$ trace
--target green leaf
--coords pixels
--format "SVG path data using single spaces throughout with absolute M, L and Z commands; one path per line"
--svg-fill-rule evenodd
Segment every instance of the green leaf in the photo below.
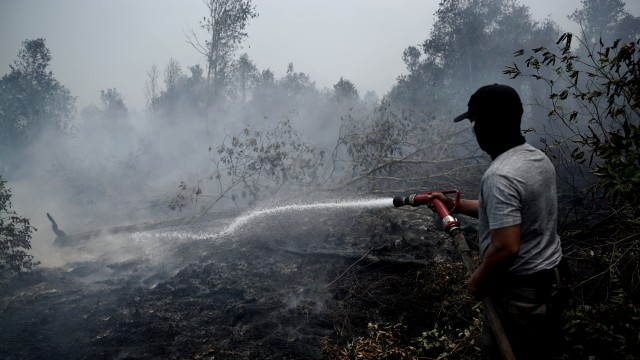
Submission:
M 562 91 L 559 95 L 560 99 L 564 100 L 566 99 L 568 95 L 568 91 L 566 89 Z

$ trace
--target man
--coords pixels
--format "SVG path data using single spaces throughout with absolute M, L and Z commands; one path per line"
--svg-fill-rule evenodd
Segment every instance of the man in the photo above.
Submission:
M 520 130 L 523 108 L 517 92 L 509 86 L 495 84 L 482 87 L 471 96 L 468 105 L 468 111 L 455 118 L 455 123 L 468 118 L 472 123 L 475 135 L 480 148 L 491 156 L 492 162 L 482 178 L 478 200 L 462 200 L 456 212 L 479 218 L 479 245 L 482 262 L 467 282 L 470 293 L 478 298 L 491 297 L 517 359 L 550 359 L 559 354 L 562 337 L 560 317 L 563 308 L 558 302 L 558 289 L 564 286 L 558 269 L 562 258 L 560 240 L 557 234 L 557 210 L 556 177 L 554 167 L 544 153 L 525 142 Z M 483 353 L 490 359 L 502 358 L 486 318 L 482 336 Z M 440 193 L 432 194 L 451 208 L 452 200 Z

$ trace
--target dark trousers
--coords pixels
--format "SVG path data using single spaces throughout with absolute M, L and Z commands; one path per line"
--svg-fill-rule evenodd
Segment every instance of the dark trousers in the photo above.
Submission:
M 549 279 L 541 277 L 512 277 L 503 281 L 501 286 L 491 291 L 491 297 L 515 356 L 517 360 L 536 359 L 552 359 L 561 358 L 564 340 L 562 314 L 566 307 L 566 287 L 556 269 L 552 269 L 554 274 L 548 275 Z M 482 334 L 482 349 L 486 359 L 503 359 L 485 314 L 484 328 Z

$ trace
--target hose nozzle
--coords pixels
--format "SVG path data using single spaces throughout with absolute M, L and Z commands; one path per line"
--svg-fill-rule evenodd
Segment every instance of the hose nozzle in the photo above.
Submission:
M 431 193 L 427 193 L 423 194 L 413 194 L 406 197 L 395 197 L 393 200 L 393 204 L 395 207 L 399 207 L 407 205 L 414 207 L 421 205 L 429 204 L 431 201 L 430 197 L 429 197 Z
M 410 204 L 409 199 L 409 197 L 403 197 L 397 196 L 399 197 L 394 197 L 393 202 L 394 207 L 399 207 L 403 206 L 408 205 Z

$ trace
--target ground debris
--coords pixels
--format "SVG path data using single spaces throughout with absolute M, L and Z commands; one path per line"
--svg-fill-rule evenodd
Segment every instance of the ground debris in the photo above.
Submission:
M 16 279 L 0 288 L 0 358 L 14 359 L 27 358 L 74 359 L 93 358 L 197 359 L 212 358 L 219 359 L 322 358 L 321 340 L 328 337 L 343 339 L 360 335 L 369 322 L 406 322 L 410 332 L 433 321 L 435 311 L 424 303 L 429 298 L 420 287 L 435 258 L 455 260 L 455 250 L 446 237 L 432 228 L 431 217 L 425 217 L 426 212 L 382 210 L 355 212 L 352 217 L 325 214 L 306 219 L 304 227 L 293 227 L 271 222 L 266 230 L 242 233 L 223 243 L 212 243 L 206 239 L 175 242 L 168 258 L 161 261 L 147 254 L 131 254 L 127 258 L 86 260 L 62 269 L 41 269 L 28 276 L 38 280 Z M 344 273 L 343 277 L 331 287 L 326 286 Z M 366 260 L 353 264 L 366 253 Z

